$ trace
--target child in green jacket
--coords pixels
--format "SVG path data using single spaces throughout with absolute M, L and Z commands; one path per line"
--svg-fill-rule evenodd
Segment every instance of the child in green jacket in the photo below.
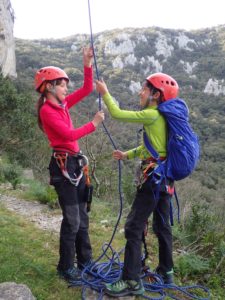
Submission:
M 153 229 L 158 239 L 159 249 L 159 263 L 156 272 L 160 274 L 165 284 L 169 284 L 173 283 L 172 233 L 169 220 L 170 216 L 170 207 L 171 193 L 167 192 L 167 182 L 162 181 L 159 188 L 159 196 L 155 197 L 154 185 L 151 179 L 152 170 L 156 167 L 156 162 L 143 143 L 135 149 L 126 151 L 114 150 L 113 157 L 118 160 L 132 159 L 138 156 L 141 160 L 143 179 L 137 187 L 136 195 L 126 221 L 125 228 L 126 247 L 125 248 L 124 265 L 121 279 L 111 284 L 106 284 L 105 292 L 109 295 L 116 297 L 131 295 L 140 295 L 144 293 L 144 288 L 140 278 L 142 265 L 142 236 L 146 222 L 153 212 Z M 156 73 L 147 77 L 139 94 L 141 111 L 130 111 L 120 109 L 111 96 L 104 81 L 96 81 L 96 89 L 101 95 L 112 117 L 122 122 L 129 122 L 143 124 L 144 129 L 153 147 L 159 154 L 161 160 L 165 160 L 167 155 L 167 126 L 166 121 L 157 108 L 158 104 L 164 101 L 177 97 L 179 88 L 177 82 L 169 75 L 162 73 Z

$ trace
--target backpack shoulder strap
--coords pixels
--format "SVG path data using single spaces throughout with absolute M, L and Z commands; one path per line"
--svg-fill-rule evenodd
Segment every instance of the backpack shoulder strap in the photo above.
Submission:
M 143 137 L 144 143 L 147 149 L 153 157 L 154 158 L 157 160 L 159 160 L 159 155 L 158 153 L 154 148 L 150 142 L 150 141 L 144 128 L 143 129 Z

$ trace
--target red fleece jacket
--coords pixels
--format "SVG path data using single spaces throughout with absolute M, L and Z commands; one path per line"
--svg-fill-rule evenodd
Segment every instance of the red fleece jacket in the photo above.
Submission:
M 63 149 L 67 150 L 72 153 L 80 151 L 79 145 L 77 140 L 95 131 L 95 127 L 91 121 L 82 126 L 78 128 L 74 128 L 69 112 L 69 110 L 72 106 L 76 104 L 93 91 L 93 72 L 92 68 L 84 67 L 84 80 L 83 87 L 75 91 L 67 96 L 66 97 L 62 104 L 52 104 L 47 98 L 40 111 L 40 116 L 45 134 L 47 135 L 50 145 L 54 149 Z

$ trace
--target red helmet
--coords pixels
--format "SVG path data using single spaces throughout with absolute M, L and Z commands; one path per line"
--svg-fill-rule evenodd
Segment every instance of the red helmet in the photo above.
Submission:
M 170 76 L 164 73 L 154 73 L 146 78 L 147 81 L 153 85 L 153 86 L 161 91 L 162 91 L 164 97 L 164 101 L 166 101 L 173 98 L 176 98 L 178 94 L 179 88 L 179 87 L 175 79 L 174 79 Z
M 41 92 L 40 90 L 43 83 L 47 81 L 55 80 L 60 79 L 67 79 L 65 80 L 69 81 L 69 79 L 66 73 L 61 69 L 57 67 L 49 66 L 48 67 L 44 67 L 40 69 L 36 72 L 35 79 L 35 87 L 36 91 Z

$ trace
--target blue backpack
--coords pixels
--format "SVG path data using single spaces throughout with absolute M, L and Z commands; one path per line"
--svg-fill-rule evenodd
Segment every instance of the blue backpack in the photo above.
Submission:
M 157 166 L 151 174 L 152 180 L 156 186 L 155 194 L 156 198 L 159 196 L 159 188 L 160 184 L 163 180 L 168 178 L 174 181 L 177 181 L 183 179 L 191 174 L 195 168 L 198 162 L 200 154 L 200 149 L 198 137 L 192 129 L 189 123 L 189 111 L 185 101 L 177 98 L 175 98 L 164 102 L 158 105 L 158 109 L 165 118 L 167 122 L 168 126 L 167 156 L 166 160 L 161 161 L 159 155 L 151 144 L 145 131 L 144 130 L 143 137 L 145 146 L 157 162 Z M 180 222 L 180 210 L 179 203 L 175 188 L 174 189 L 174 194 L 176 199 L 178 212 L 178 222 Z M 170 217 L 171 225 L 173 225 L 173 206 L 171 201 L 170 203 Z
M 164 102 L 158 105 L 158 109 L 160 113 L 164 116 L 167 122 L 168 126 L 167 158 L 163 164 L 162 163 L 159 158 L 159 155 L 155 149 L 154 149 L 149 140 L 146 133 L 144 131 L 144 141 L 145 145 L 150 153 L 157 161 L 161 170 L 167 178 L 177 181 L 183 179 L 191 174 L 195 168 L 198 162 L 200 154 L 200 149 L 198 136 L 196 134 L 192 129 L 189 123 L 189 111 L 187 106 L 184 100 L 176 98 Z

